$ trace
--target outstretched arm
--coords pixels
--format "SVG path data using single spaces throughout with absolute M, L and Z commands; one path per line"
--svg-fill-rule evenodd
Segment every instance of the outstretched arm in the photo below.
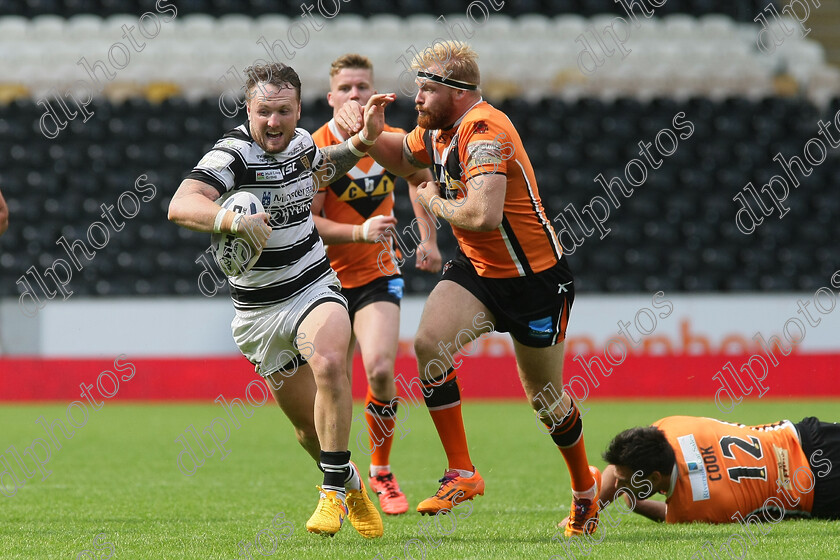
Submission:
M 368 153 L 381 165 L 393 174 L 404 177 L 413 174 L 419 169 L 424 169 L 430 167 L 414 158 L 404 145 L 405 134 L 400 132 L 382 132 L 378 140 Z M 335 121 L 339 127 L 352 134 L 362 129 L 364 111 L 357 101 L 350 100 L 343 105 L 335 116 Z
M 319 188 L 336 180 L 345 175 L 372 147 L 360 138 L 361 132 L 350 137 L 347 141 L 337 145 L 322 148 L 321 152 L 324 157 L 323 162 L 315 172 L 315 178 Z M 364 119 L 364 129 L 363 133 L 367 140 L 377 143 L 384 128 L 384 108 L 396 99 L 394 94 L 377 94 L 370 97 L 363 111 Z
M 637 499 L 636 506 L 634 510 L 637 513 L 647 518 L 657 522 L 666 522 L 667 503 L 661 501 L 646 499 L 643 500 Z
M 396 132 L 384 132 L 375 146 L 371 148 L 370 155 L 381 165 L 394 174 L 405 177 L 414 173 L 421 169 L 428 169 L 430 166 L 416 159 L 410 152 L 405 144 L 405 134 Z
M 666 510 L 667 506 L 664 502 L 656 500 L 635 498 L 635 503 L 634 512 L 654 521 L 663 522 L 666 520 Z M 602 504 L 608 504 L 615 498 L 618 487 L 614 465 L 608 465 L 604 470 L 602 474 L 602 483 L 599 495 L 599 499 Z M 626 492 L 620 492 L 622 498 L 628 508 L 634 505 Z

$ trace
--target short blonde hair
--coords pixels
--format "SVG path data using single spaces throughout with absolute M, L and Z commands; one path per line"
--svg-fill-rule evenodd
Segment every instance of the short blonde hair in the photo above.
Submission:
M 371 61 L 368 57 L 358 54 L 350 53 L 342 56 L 333 61 L 330 68 L 330 77 L 332 78 L 342 70 L 345 69 L 362 69 L 369 70 L 373 75 L 373 65 Z
M 436 67 L 443 71 L 444 77 L 476 85 L 480 85 L 480 74 L 477 62 L 478 55 L 467 43 L 451 41 L 437 41 L 430 47 L 417 54 L 412 61 L 412 69 L 423 70 Z

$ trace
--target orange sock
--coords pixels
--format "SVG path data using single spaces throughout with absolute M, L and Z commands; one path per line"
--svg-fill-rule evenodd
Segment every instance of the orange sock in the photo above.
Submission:
M 424 388 L 432 391 L 431 396 L 424 396 L 425 401 L 440 438 L 448 460 L 448 468 L 473 471 L 474 467 L 469 454 L 461 410 L 460 390 L 455 371 L 448 372 L 442 384 L 440 378 L 424 384 Z
M 368 427 L 370 445 L 374 450 L 371 456 L 371 464 L 383 466 L 390 464 L 389 460 L 394 434 L 396 411 L 398 403 L 394 403 L 393 408 L 390 403 L 381 401 L 375 398 L 368 387 L 365 404 L 365 416 Z
M 574 492 L 584 492 L 590 489 L 595 482 L 589 470 L 589 464 L 585 448 L 581 418 L 576 405 L 572 402 L 571 408 L 565 417 L 560 422 L 553 425 L 545 424 L 550 430 L 550 435 L 562 454 L 570 473 L 572 488 Z

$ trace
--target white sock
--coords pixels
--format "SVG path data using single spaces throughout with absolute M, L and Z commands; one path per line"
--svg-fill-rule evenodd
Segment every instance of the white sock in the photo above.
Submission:
M 371 478 L 375 477 L 375 476 L 381 472 L 390 472 L 390 465 L 370 465 L 369 473 Z
M 597 498 L 597 481 L 589 490 L 581 492 L 573 491 L 573 495 L 575 499 L 586 499 L 594 502 Z
M 331 491 L 336 491 L 336 497 L 343 502 L 346 501 L 346 494 L 344 489 L 343 489 L 328 486 L 323 488 L 324 490 Z M 323 491 L 319 493 L 321 498 L 327 497 Z
M 352 463 L 350 463 L 349 468 L 350 472 L 349 476 L 345 480 L 345 489 L 350 490 L 361 490 L 361 481 L 360 476 L 358 472 Z

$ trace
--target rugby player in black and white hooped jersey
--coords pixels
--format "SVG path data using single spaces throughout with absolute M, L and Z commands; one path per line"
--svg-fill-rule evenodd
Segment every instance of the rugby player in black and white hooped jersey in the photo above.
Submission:
M 294 69 L 277 63 L 246 68 L 247 122 L 226 133 L 182 182 L 169 205 L 169 220 L 195 231 L 233 233 L 263 253 L 249 272 L 228 279 L 236 314 L 232 324 L 233 337 L 241 351 L 253 364 L 294 426 L 300 443 L 316 460 L 324 474 L 318 507 L 306 525 L 310 532 L 334 535 L 346 517 L 363 536 L 371 538 L 383 535 L 382 521 L 350 459 L 349 438 L 352 415 L 351 385 L 344 358 L 351 334 L 346 301 L 339 293 L 340 284 L 330 265 L 311 216 L 310 205 L 319 185 L 344 176 L 360 159 L 384 129 L 384 107 L 395 99 L 394 94 L 374 95 L 365 107 L 365 129 L 340 145 L 318 149 L 307 131 L 295 127 L 300 117 L 300 80 Z M 217 200 L 242 188 L 262 199 L 266 212 L 248 216 L 222 209 Z

